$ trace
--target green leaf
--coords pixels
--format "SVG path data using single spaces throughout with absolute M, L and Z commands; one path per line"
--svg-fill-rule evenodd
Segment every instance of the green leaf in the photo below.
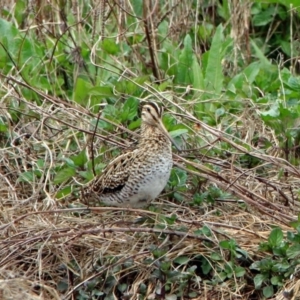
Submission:
M 297 77 L 291 76 L 288 80 L 287 84 L 288 84 L 289 87 L 295 91 L 299 92 L 300 90 L 300 79 Z
M 228 84 L 228 89 L 229 89 L 233 92 L 237 90 L 246 89 L 246 85 L 248 89 L 249 84 L 253 83 L 260 70 L 260 62 L 253 62 L 242 71 L 241 73 L 236 75 Z
M 8 51 L 9 49 L 10 54 L 14 53 L 17 49 L 17 46 L 15 42 L 13 41 L 15 40 L 14 38 L 19 32 L 15 26 L 14 27 L 13 22 L 9 22 L 1 18 L 0 19 L 0 23 L 1 33 L 0 40 L 6 47 Z
M 179 256 L 178 258 L 177 256 L 174 260 L 174 262 L 180 265 L 184 265 L 188 263 L 190 260 L 191 259 L 187 256 Z
M 268 24 L 273 21 L 275 12 L 274 10 L 274 6 L 271 6 L 267 8 L 269 9 L 264 10 L 257 14 L 253 16 L 252 21 L 253 25 L 256 26 L 264 26 Z
M 266 275 L 262 274 L 257 274 L 254 278 L 254 282 L 256 290 L 257 289 L 259 289 L 263 283 L 268 277 Z
M 0 132 L 7 132 L 8 130 L 8 126 L 4 123 L 2 119 L 0 117 Z
M 70 186 L 66 186 L 68 187 L 65 187 L 57 192 L 55 196 L 56 199 L 61 199 L 67 196 L 72 192 L 72 187 Z
M 251 40 L 251 46 L 252 46 L 257 57 L 264 65 L 268 66 L 272 66 L 272 64 L 270 62 L 265 56 L 261 50 L 257 45 L 254 40 Z
M 124 284 L 118 284 L 118 286 L 117 287 L 120 292 L 123 293 L 126 291 L 127 287 L 128 287 L 126 283 L 122 283 Z
M 78 155 L 71 156 L 70 158 L 74 163 L 75 166 L 79 166 L 80 167 L 84 166 L 84 165 L 87 161 L 88 159 L 86 153 L 86 151 L 85 150 L 81 151 Z
M 225 109 L 222 107 L 215 110 L 215 117 L 218 118 L 221 116 L 223 116 L 225 113 Z
M 280 285 L 281 283 L 281 277 L 279 276 L 272 276 L 271 280 L 271 284 L 274 285 Z
M 183 128 L 184 129 L 180 129 L 174 130 L 168 133 L 170 134 L 172 138 L 175 138 L 179 136 L 188 132 L 188 130 Z
M 246 272 L 245 268 L 238 266 L 234 269 L 235 275 L 236 277 L 240 277 L 244 276 Z
M 128 129 L 133 130 L 134 130 L 140 127 L 141 123 L 141 120 L 139 119 L 134 121 L 133 121 L 128 125 Z
M 267 298 L 269 298 L 273 296 L 274 294 L 274 289 L 272 285 L 269 285 L 263 288 L 263 295 Z
M 210 258 L 214 261 L 223 261 L 223 257 L 218 253 L 216 252 L 214 252 L 210 254 Z
M 120 51 L 120 48 L 118 44 L 117 45 L 113 39 L 111 39 L 107 38 L 103 40 L 101 44 L 101 48 L 109 54 L 113 55 L 117 55 Z
M 213 24 L 207 22 L 208 20 L 206 22 L 202 22 L 200 26 L 198 26 L 198 31 L 197 31 L 199 39 L 203 41 L 204 41 L 208 39 L 212 36 L 212 33 L 215 27 Z
M 16 181 L 21 182 L 33 182 L 35 177 L 34 174 L 34 172 L 32 171 L 28 171 L 24 172 L 20 174 L 19 175 L 18 180 Z
M 184 40 L 184 47 L 180 55 L 179 56 L 178 66 L 177 70 L 176 81 L 177 82 L 181 84 L 191 84 L 192 82 L 191 70 L 190 69 L 193 64 L 193 57 L 194 55 L 192 47 L 192 40 L 190 36 L 191 35 L 186 35 L 185 39 Z
M 10 55 L 10 57 L 14 60 L 15 64 L 20 66 L 20 70 L 22 67 L 22 76 L 26 77 L 31 82 L 33 74 L 35 74 L 38 70 L 37 68 L 40 62 L 41 56 L 43 55 L 40 47 L 33 39 L 29 39 L 14 26 L 14 22 L 8 22 L 0 17 L 0 24 L 1 32 L 0 41 L 3 45 L 0 46 L 0 53 L 1 57 L 0 62 L 0 66 L 5 67 L 10 67 L 12 64 L 11 59 L 7 55 L 2 46 L 4 46 Z M 34 67 L 36 69 L 34 73 L 31 72 Z
M 128 120 L 133 120 L 137 115 L 137 113 L 139 102 L 136 98 L 131 97 L 127 99 L 121 111 L 121 122 L 124 122 Z
M 283 237 L 283 233 L 281 229 L 279 228 L 274 228 L 271 233 L 268 239 L 268 241 L 271 247 L 280 247 L 281 243 L 282 245 Z
M 70 167 L 66 167 L 59 171 L 58 171 L 53 180 L 54 184 L 59 184 L 73 177 L 76 173 L 75 169 Z
M 278 117 L 280 114 L 279 108 L 278 104 L 273 104 L 275 105 L 272 105 L 270 109 L 268 111 L 260 112 L 260 115 L 274 118 L 278 118 Z
M 57 285 L 57 290 L 60 292 L 65 292 L 67 290 L 69 286 L 67 282 L 65 281 L 59 281 Z M 18 2 L 20 2 L 19 0 Z
M 142 17 L 143 5 L 143 0 L 131 0 L 131 3 L 133 7 L 134 11 L 136 15 L 136 16 L 141 18 Z
M 169 180 L 170 184 L 174 187 L 180 187 L 186 185 L 187 175 L 186 171 L 182 170 L 178 168 L 173 168 L 171 172 L 171 175 Z
M 92 86 L 90 83 L 79 77 L 78 77 L 76 82 L 73 96 L 73 100 L 79 104 L 86 106 L 88 101 L 87 97 L 88 97 L 89 92 L 92 87 Z
M 287 249 L 286 254 L 289 259 L 295 259 L 295 258 L 300 256 L 300 244 L 296 243 L 298 244 L 295 244 L 291 246 Z
M 205 84 L 204 86 L 204 81 L 203 74 L 202 70 L 198 62 L 196 57 L 193 54 L 192 70 L 192 74 L 193 82 L 192 80 L 193 87 L 194 89 L 203 90 L 204 90 Z
M 214 91 L 216 94 L 220 94 L 223 86 L 223 82 L 224 78 L 222 70 L 222 61 L 223 57 L 221 55 L 221 50 L 223 46 L 223 29 L 222 25 L 219 25 L 216 31 L 212 41 L 211 47 L 209 51 L 209 55 L 207 64 L 205 72 L 205 88 L 210 91 Z
M 75 168 L 75 164 L 73 160 L 71 158 L 67 157 L 64 157 L 66 158 L 61 159 L 65 161 L 66 166 L 73 168 Z
M 220 247 L 224 248 L 222 249 L 235 250 L 237 246 L 236 244 L 236 241 L 232 239 L 228 240 L 226 240 L 219 242 Z
M 206 275 L 210 273 L 212 269 L 212 267 L 209 261 L 204 257 L 201 260 L 201 268 L 202 272 Z
M 107 97 L 112 96 L 114 95 L 112 87 L 108 86 L 97 86 L 95 87 L 91 87 L 89 90 L 88 94 L 91 95 L 103 97 Z

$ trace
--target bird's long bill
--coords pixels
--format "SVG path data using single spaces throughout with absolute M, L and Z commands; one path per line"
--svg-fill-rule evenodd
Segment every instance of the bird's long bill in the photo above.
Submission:
M 181 150 L 175 142 L 173 138 L 171 137 L 169 133 L 166 129 L 162 121 L 160 120 L 159 119 L 159 124 L 160 128 L 165 134 L 166 136 L 176 148 L 179 152 Z

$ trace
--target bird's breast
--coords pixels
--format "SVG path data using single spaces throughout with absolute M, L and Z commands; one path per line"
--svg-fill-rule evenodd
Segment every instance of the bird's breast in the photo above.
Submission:
M 139 183 L 138 193 L 142 199 L 143 197 L 149 201 L 155 199 L 162 191 L 166 185 L 169 179 L 172 166 L 173 163 L 171 155 L 166 157 L 157 157 L 156 161 L 154 162 L 147 168 L 147 172 L 141 172 L 144 173 Z

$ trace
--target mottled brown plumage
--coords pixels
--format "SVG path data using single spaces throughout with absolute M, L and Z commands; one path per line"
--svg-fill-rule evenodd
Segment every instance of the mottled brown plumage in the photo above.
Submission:
M 137 149 L 121 155 L 109 163 L 100 175 L 92 181 L 84 193 L 84 197 L 88 198 L 92 200 L 97 200 L 109 206 L 132 207 L 141 207 L 145 206 L 159 195 L 165 186 L 169 178 L 173 162 L 172 160 L 171 139 L 162 122 L 162 118 L 163 109 L 157 104 L 153 102 L 147 102 L 142 109 L 141 137 Z

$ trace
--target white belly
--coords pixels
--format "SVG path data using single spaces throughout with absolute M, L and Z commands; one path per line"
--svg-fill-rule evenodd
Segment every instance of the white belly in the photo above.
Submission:
M 158 197 L 159 195 L 165 187 L 169 179 L 172 166 L 172 161 L 167 160 L 162 164 L 155 166 L 154 164 L 148 173 L 142 180 L 139 184 L 138 191 L 133 195 L 129 198 L 129 202 L 136 207 L 142 207 L 146 205 L 151 201 Z

